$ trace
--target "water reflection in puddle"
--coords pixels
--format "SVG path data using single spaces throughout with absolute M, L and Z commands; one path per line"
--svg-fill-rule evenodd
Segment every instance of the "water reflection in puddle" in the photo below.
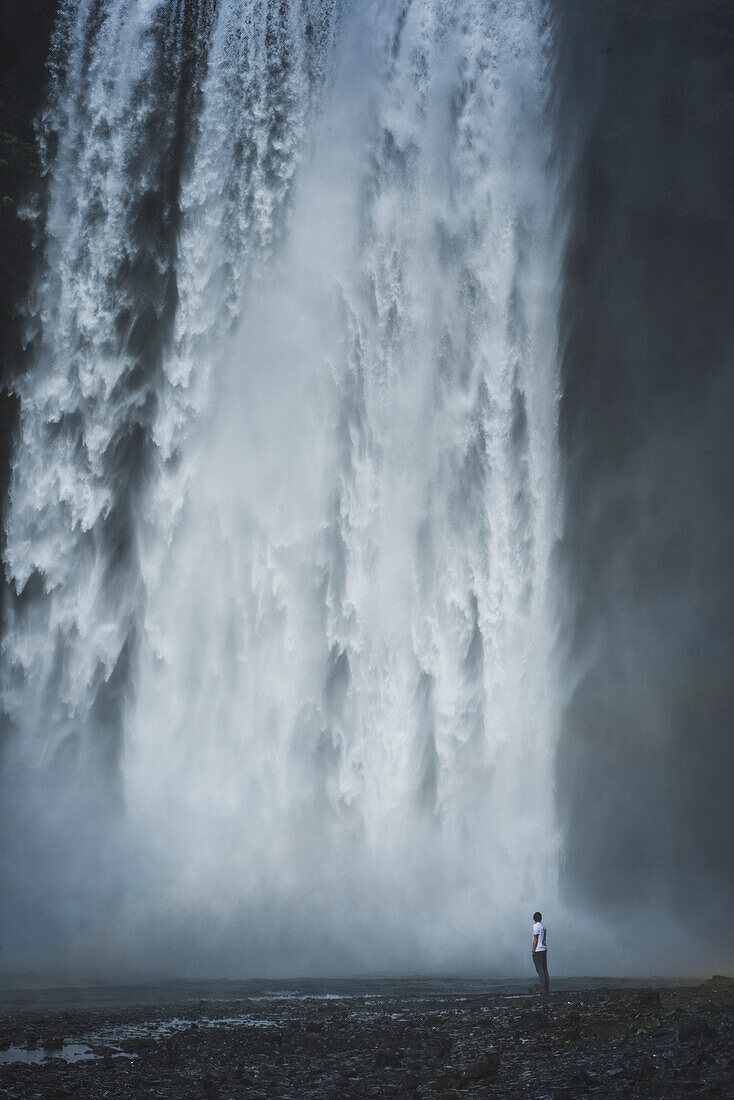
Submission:
M 136 1053 L 120 1050 L 117 1045 L 131 1039 L 164 1039 L 192 1028 L 211 1029 L 222 1027 L 227 1029 L 241 1026 L 256 1027 L 273 1027 L 277 1024 L 272 1020 L 242 1015 L 228 1017 L 189 1019 L 177 1017 L 153 1024 L 147 1023 L 122 1025 L 101 1029 L 88 1035 L 87 1043 L 65 1043 L 52 1047 L 26 1048 L 12 1045 L 0 1052 L 0 1065 L 13 1063 L 42 1064 L 52 1059 L 61 1059 L 68 1063 L 97 1060 L 105 1056 L 134 1059 L 138 1057 Z
M 87 1044 L 71 1043 L 65 1043 L 55 1048 L 46 1048 L 28 1049 L 16 1046 L 10 1046 L 4 1050 L 0 1050 L 0 1064 L 18 1063 L 39 1064 L 52 1059 L 61 1059 L 69 1063 L 91 1060 L 97 1057 Z
M 254 1017 L 247 1014 L 240 1014 L 235 1016 L 191 1019 L 175 1017 L 168 1020 L 152 1023 L 145 1022 L 120 1025 L 100 1030 L 90 1035 L 90 1040 L 93 1044 L 108 1043 L 119 1043 L 129 1039 L 149 1039 L 160 1040 L 196 1027 L 205 1030 L 221 1028 L 232 1029 L 237 1027 L 270 1028 L 278 1026 L 277 1021 L 271 1019 Z
M 275 1021 L 243 1014 L 229 1017 L 189 1019 L 176 1017 L 154 1024 L 146 1023 L 123 1025 L 102 1029 L 88 1035 L 88 1043 L 60 1043 L 56 1046 L 39 1047 L 30 1049 L 13 1045 L 0 1052 L 0 1064 L 20 1063 L 31 1064 L 42 1064 L 52 1059 L 61 1059 L 68 1063 L 97 1060 L 105 1056 L 134 1059 L 138 1057 L 136 1053 L 119 1050 L 117 1045 L 131 1039 L 164 1039 L 192 1028 L 210 1029 L 239 1027 L 244 1026 L 256 1028 L 277 1026 Z

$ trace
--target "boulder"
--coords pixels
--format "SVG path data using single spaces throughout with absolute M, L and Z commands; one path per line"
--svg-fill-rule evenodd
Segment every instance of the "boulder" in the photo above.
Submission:
M 499 1071 L 500 1059 L 499 1053 L 495 1052 L 489 1052 L 485 1057 L 470 1064 L 465 1067 L 462 1073 L 462 1077 L 464 1081 L 475 1081 L 484 1080 L 496 1077 Z

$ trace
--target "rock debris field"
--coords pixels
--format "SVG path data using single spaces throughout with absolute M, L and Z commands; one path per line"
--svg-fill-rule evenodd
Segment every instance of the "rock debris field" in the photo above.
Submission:
M 567 990 L 548 995 L 442 991 L 426 994 L 403 992 L 393 986 L 388 993 L 314 996 L 275 994 L 212 1000 L 175 1000 L 168 1004 L 0 1010 L 0 1096 L 20 1098 L 231 1098 L 456 1097 L 561 1098 L 606 1097 L 734 1097 L 734 979 L 714 978 L 698 986 Z

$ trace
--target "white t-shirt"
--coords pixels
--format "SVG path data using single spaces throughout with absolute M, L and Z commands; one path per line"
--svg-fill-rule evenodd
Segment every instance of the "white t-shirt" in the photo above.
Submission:
M 535 947 L 536 952 L 547 950 L 546 939 L 546 930 L 545 925 L 541 922 L 534 922 L 532 931 L 534 936 L 538 935 L 538 940 L 536 948 Z

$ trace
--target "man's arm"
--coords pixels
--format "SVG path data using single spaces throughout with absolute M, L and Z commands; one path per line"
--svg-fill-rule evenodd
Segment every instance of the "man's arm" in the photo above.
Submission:
M 536 951 L 538 940 L 538 934 L 534 934 L 533 938 L 532 949 L 532 950 L 533 955 Z

